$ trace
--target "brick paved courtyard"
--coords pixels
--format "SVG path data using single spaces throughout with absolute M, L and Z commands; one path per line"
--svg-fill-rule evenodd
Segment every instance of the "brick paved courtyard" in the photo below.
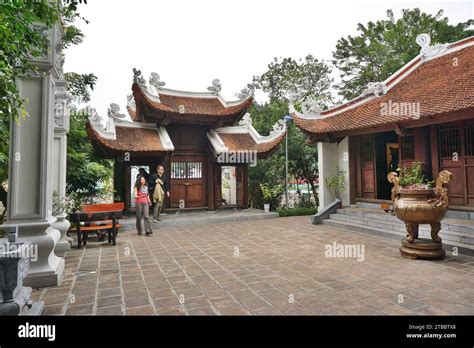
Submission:
M 116 247 L 101 243 L 91 242 L 84 250 L 73 249 L 67 253 L 65 274 L 60 287 L 35 290 L 33 298 L 46 302 L 44 314 L 89 315 L 249 315 L 419 315 L 474 314 L 474 256 L 449 256 L 443 261 L 413 261 L 402 258 L 398 252 L 399 241 L 362 233 L 343 231 L 330 226 L 310 225 L 308 216 L 178 227 L 155 228 L 153 237 L 138 236 L 134 230 L 120 233 Z M 364 246 L 364 261 L 359 261 L 355 258 L 325 258 L 325 245 L 340 244 L 360 244 Z

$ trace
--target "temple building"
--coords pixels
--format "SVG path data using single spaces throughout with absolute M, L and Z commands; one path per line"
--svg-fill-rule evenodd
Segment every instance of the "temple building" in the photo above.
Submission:
M 219 80 L 214 80 L 206 92 L 186 92 L 164 88 L 164 83 L 156 73 L 151 73 L 148 86 L 140 71 L 134 69 L 133 93 L 127 97 L 127 109 L 130 121 L 126 114 L 121 114 L 118 104 L 111 104 L 108 113 L 108 118 L 104 127 L 96 111 L 91 108 L 87 129 L 88 135 L 98 155 L 103 158 L 114 159 L 114 186 L 117 196 L 116 200 L 124 201 L 127 210 L 133 210 L 133 188 L 139 168 L 143 168 L 149 173 L 154 173 L 158 164 L 164 165 L 170 197 L 164 205 L 169 209 L 202 209 L 215 210 L 222 207 L 248 208 L 248 167 L 255 165 L 257 160 L 265 158 L 271 154 L 285 137 L 287 127 L 283 121 L 277 122 L 268 136 L 261 136 L 252 125 L 252 120 L 247 111 L 254 99 L 250 96 L 242 100 L 229 102 L 224 100 L 220 94 L 221 86 Z
M 323 111 L 313 103 L 306 103 L 301 113 L 290 104 L 290 112 L 296 125 L 301 128 L 318 147 L 320 184 L 320 211 L 334 202 L 335 196 L 324 184 L 326 178 L 335 173 L 337 165 L 346 171 L 346 188 L 341 197 L 343 206 L 364 202 L 377 204 L 390 201 L 391 184 L 387 180 L 387 173 L 396 170 L 399 165 L 409 166 L 413 161 L 423 161 L 425 176 L 430 179 L 436 178 L 440 170 L 449 170 L 454 176 L 448 185 L 450 210 L 474 211 L 474 37 L 470 37 L 451 44 L 430 45 L 430 36 L 421 33 L 415 41 L 421 46 L 420 54 L 383 82 L 370 83 L 363 94 L 339 106 Z

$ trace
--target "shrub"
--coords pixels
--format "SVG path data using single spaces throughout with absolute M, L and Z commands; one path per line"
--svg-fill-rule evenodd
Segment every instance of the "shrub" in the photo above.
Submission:
M 336 198 L 340 199 L 340 196 L 343 191 L 344 193 L 345 187 L 345 176 L 346 172 L 343 170 L 341 170 L 337 165 L 336 169 L 336 173 L 334 175 L 328 176 L 325 180 L 327 187 L 333 191 L 336 197 Z
M 290 208 L 288 209 L 284 208 L 278 209 L 279 217 L 297 216 L 312 215 L 316 214 L 318 208 L 314 207 L 297 207 L 295 208 Z
M 266 203 L 270 204 L 270 208 L 271 210 L 275 210 L 279 205 L 280 200 L 284 190 L 282 185 L 275 185 L 261 184 L 259 185 L 263 200 L 264 203 Z

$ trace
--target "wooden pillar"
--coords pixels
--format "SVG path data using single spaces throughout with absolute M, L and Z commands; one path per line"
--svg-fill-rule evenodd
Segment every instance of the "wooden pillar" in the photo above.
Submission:
M 171 153 L 167 152 L 163 159 L 161 163 L 163 165 L 165 173 L 164 175 L 166 180 L 166 184 L 168 188 L 170 191 L 170 197 L 173 193 L 171 191 L 171 181 L 170 183 L 171 175 Z M 166 196 L 166 192 L 165 194 L 165 198 L 164 203 L 163 210 L 170 207 L 170 198 Z
M 350 203 L 351 205 L 356 203 L 356 196 L 358 192 L 357 181 L 358 183 L 357 166 L 357 148 L 356 137 L 350 135 L 348 138 L 349 143 L 348 148 L 349 146 L 349 175 Z
M 216 197 L 216 185 L 215 164 L 213 155 L 210 152 L 207 156 L 207 167 L 206 174 L 207 178 L 206 179 L 207 185 L 206 191 L 207 189 L 207 200 L 208 210 L 217 210 Z
M 127 211 L 131 211 L 131 165 L 129 164 L 125 164 L 124 167 L 125 192 L 124 196 L 125 204 L 125 210 Z
M 242 168 L 242 179 L 243 191 L 242 204 L 242 208 L 247 209 L 249 204 L 248 199 L 248 193 L 249 187 L 248 189 L 249 183 L 249 166 L 248 164 L 244 164 Z
M 432 172 L 431 144 L 430 146 L 430 127 L 421 127 L 419 128 L 415 128 L 414 132 L 415 138 L 414 137 L 415 143 L 415 160 L 423 163 L 423 170 L 429 177 Z
M 436 178 L 439 172 L 439 160 L 438 133 L 438 125 L 431 125 L 430 128 L 430 140 L 431 150 L 430 148 L 431 156 L 431 168 L 432 178 Z

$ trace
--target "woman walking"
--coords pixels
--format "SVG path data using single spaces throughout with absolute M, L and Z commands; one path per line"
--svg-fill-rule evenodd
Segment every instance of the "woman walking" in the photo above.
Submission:
M 136 183 L 135 188 L 135 195 L 136 217 L 136 224 L 138 235 L 142 235 L 142 228 L 141 221 L 143 216 L 144 222 L 146 235 L 148 236 L 153 233 L 151 227 L 149 219 L 149 208 L 151 204 L 151 201 L 149 197 L 148 188 L 145 177 L 143 176 L 139 176 Z

